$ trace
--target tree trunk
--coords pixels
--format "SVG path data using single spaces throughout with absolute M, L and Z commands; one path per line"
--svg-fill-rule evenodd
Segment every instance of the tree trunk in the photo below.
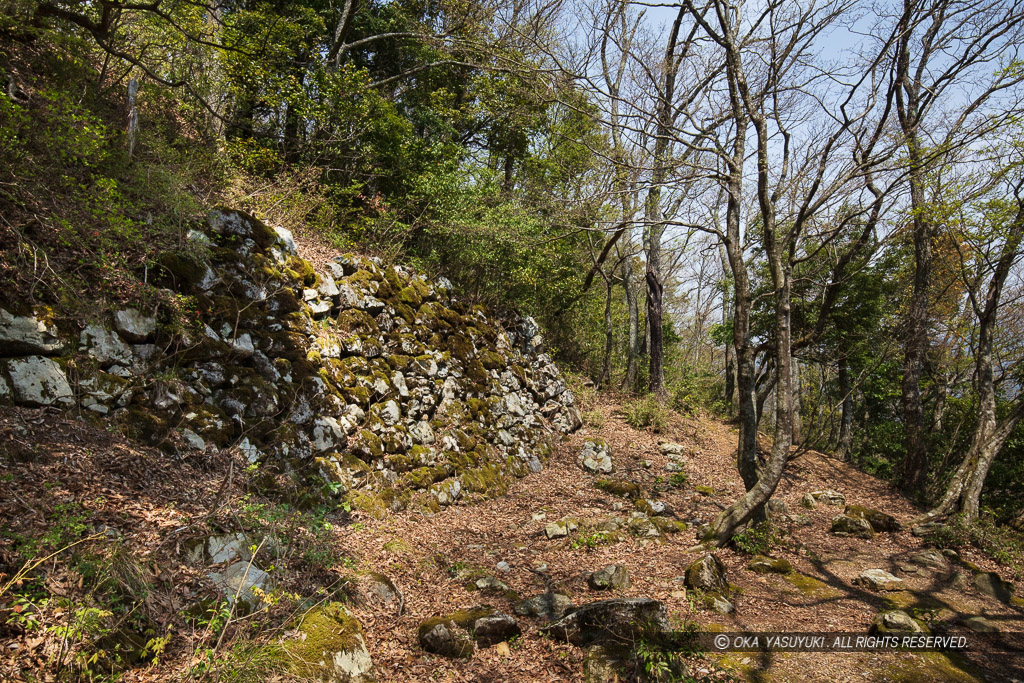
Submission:
M 638 376 L 639 344 L 639 314 L 636 294 L 632 286 L 632 264 L 631 259 L 627 254 L 622 263 L 622 275 L 628 312 L 628 353 L 626 375 L 623 385 L 629 392 L 636 391 Z
M 609 384 L 611 371 L 611 361 L 613 342 L 613 333 L 611 307 L 613 283 L 613 278 L 609 276 L 605 276 L 606 290 L 606 298 L 604 312 L 605 334 L 605 342 L 601 376 L 598 383 L 599 387 L 605 387 Z
M 978 317 L 978 344 L 975 354 L 975 370 L 979 403 L 977 421 L 966 456 L 954 474 L 938 505 L 926 517 L 945 515 L 954 512 L 961 512 L 971 521 L 979 516 L 981 490 L 993 460 L 1024 414 L 1024 396 L 1018 396 L 1011 412 L 1002 421 L 997 420 L 997 402 L 993 371 L 995 331 L 998 320 L 998 310 L 1003 286 L 1018 255 L 1024 234 L 1024 203 L 1018 195 L 1016 216 L 1010 227 L 988 286 L 983 306 L 978 306 L 976 294 L 971 293 L 971 303 Z
M 840 392 L 842 397 L 839 441 L 836 455 L 842 460 L 848 460 L 851 454 L 852 446 L 853 406 L 852 390 L 849 376 L 850 372 L 848 359 L 844 357 L 839 360 L 838 376 Z
M 663 64 L 663 82 L 656 109 L 656 133 L 652 162 L 651 184 L 645 203 L 645 221 L 647 233 L 647 262 L 645 279 L 647 284 L 647 313 L 649 340 L 649 389 L 655 395 L 664 396 L 663 337 L 663 275 L 661 265 L 661 243 L 664 230 L 664 220 L 661 207 L 661 189 L 666 179 L 672 129 L 676 114 L 674 103 L 676 76 L 676 71 L 679 65 L 676 48 L 681 22 L 686 10 L 681 4 L 668 39 Z
M 792 362 L 792 369 L 794 377 L 793 384 L 793 392 L 790 397 L 791 409 L 793 420 L 792 443 L 797 444 L 802 443 L 803 424 L 801 414 L 801 396 L 802 386 L 800 365 L 798 361 L 794 358 Z

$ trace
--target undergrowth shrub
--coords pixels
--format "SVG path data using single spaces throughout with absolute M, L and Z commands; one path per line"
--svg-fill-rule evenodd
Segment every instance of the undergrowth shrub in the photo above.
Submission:
M 1016 572 L 1024 572 L 1024 534 L 1009 527 L 998 524 L 991 514 L 985 514 L 973 523 L 967 521 L 963 515 L 956 515 L 945 524 L 929 534 L 926 540 L 937 548 L 960 550 L 970 547 L 975 548 L 997 562 L 1011 568 Z
M 655 396 L 649 395 L 635 401 L 628 402 L 623 406 L 626 422 L 635 429 L 649 429 L 655 433 L 660 433 L 668 429 L 670 418 L 670 410 Z
M 752 555 L 768 555 L 776 548 L 780 546 L 784 538 L 784 531 L 770 521 L 766 520 L 746 529 L 733 537 L 732 541 L 736 548 L 745 553 Z

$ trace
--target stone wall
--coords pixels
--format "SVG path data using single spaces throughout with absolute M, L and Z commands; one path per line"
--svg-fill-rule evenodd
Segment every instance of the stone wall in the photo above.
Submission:
M 91 419 L 120 426 L 133 437 L 186 455 L 236 445 L 251 462 L 288 477 L 301 490 L 335 496 L 376 515 L 413 504 L 433 511 L 465 495 L 500 496 L 511 478 L 541 469 L 558 436 L 580 427 L 580 415 L 556 366 L 542 350 L 543 342 L 531 318 L 496 319 L 483 309 L 460 302 L 445 279 L 435 281 L 377 260 L 345 254 L 318 271 L 297 255 L 291 235 L 235 210 L 214 210 L 181 251 L 164 254 L 150 279 L 165 289 L 161 302 L 146 311 L 125 308 L 83 327 L 71 327 L 51 310 L 0 311 L 0 402 L 74 409 Z M 168 302 L 188 302 L 190 325 L 175 324 Z

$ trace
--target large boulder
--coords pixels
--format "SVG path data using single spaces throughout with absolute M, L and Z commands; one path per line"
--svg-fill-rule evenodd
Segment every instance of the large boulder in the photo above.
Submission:
M 451 658 L 467 658 L 472 656 L 477 646 L 486 647 L 520 636 L 521 630 L 514 618 L 489 606 L 481 605 L 442 616 L 430 618 L 422 621 L 418 629 L 418 639 L 421 646 L 425 651 Z
M 589 603 L 574 610 L 561 619 L 541 630 L 556 639 L 566 641 L 578 646 L 585 646 L 595 643 L 612 643 L 635 640 L 651 633 L 660 633 L 669 630 L 666 607 L 659 601 L 647 598 L 620 598 Z
M 719 558 L 712 554 L 707 554 L 689 565 L 685 571 L 685 585 L 692 590 L 711 591 L 720 591 L 728 589 L 727 573 L 725 566 Z
M 976 575 L 973 582 L 975 588 L 981 593 L 1005 603 L 1009 604 L 1013 598 L 1014 590 L 1013 584 L 1005 581 L 995 572 L 981 572 Z
M 51 355 L 62 351 L 65 345 L 58 335 L 56 327 L 44 317 L 39 317 L 35 315 L 21 316 L 14 315 L 0 308 L 0 356 Z
M 860 517 L 852 517 L 845 515 L 838 515 L 832 519 L 831 526 L 831 532 L 838 536 L 849 536 L 867 539 L 873 538 L 874 534 L 874 530 L 870 523 L 865 519 Z
M 874 509 L 856 505 L 846 505 L 843 512 L 846 516 L 864 519 L 869 523 L 875 532 L 892 532 L 901 530 L 901 524 L 892 516 Z
M 15 402 L 31 406 L 46 406 L 55 405 L 68 406 L 74 403 L 74 394 L 61 367 L 52 359 L 41 356 L 31 356 L 23 358 L 16 358 L 5 361 L 2 366 L 10 380 L 11 388 Z
M 132 342 L 141 343 L 147 340 L 155 333 L 157 321 L 154 315 L 144 313 L 133 308 L 116 311 L 114 317 L 115 327 L 122 337 Z
M 517 603 L 514 608 L 515 613 L 521 616 L 527 616 L 541 618 L 549 621 L 553 621 L 561 618 L 573 608 L 572 599 L 562 594 L 550 592 L 525 599 Z
M 752 561 L 748 564 L 748 569 L 760 574 L 772 573 L 781 574 L 789 574 L 793 572 L 793 568 L 790 562 L 783 558 L 771 558 L 759 555 L 754 557 Z
M 376 680 L 372 661 L 358 620 L 340 603 L 333 602 L 310 609 L 300 619 L 295 630 L 295 637 L 284 641 L 283 646 L 287 655 L 285 659 L 291 672 L 305 680 L 316 680 L 331 683 L 369 683 Z

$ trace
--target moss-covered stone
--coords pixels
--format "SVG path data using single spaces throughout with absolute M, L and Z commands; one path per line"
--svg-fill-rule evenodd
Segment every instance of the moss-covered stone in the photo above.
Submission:
M 643 494 L 641 487 L 636 483 L 618 479 L 599 479 L 594 482 L 594 486 L 601 490 L 611 494 L 633 500 L 640 498 Z
M 346 681 L 345 683 L 361 683 L 373 680 L 372 665 L 358 620 L 340 603 L 333 602 L 312 609 L 301 617 L 296 627 L 299 637 L 284 641 L 282 646 L 285 653 L 282 659 L 291 673 L 304 679 L 315 680 Z
M 672 534 L 681 532 L 687 530 L 688 526 L 685 522 L 671 519 L 666 517 L 656 515 L 650 517 L 650 522 L 663 534 Z
M 757 573 L 764 574 L 768 573 L 787 574 L 793 572 L 793 568 L 790 562 L 783 558 L 774 558 L 758 555 L 748 564 L 748 569 Z
M 347 334 L 366 335 L 377 335 L 380 331 L 379 327 L 375 319 L 366 312 L 358 309 L 345 309 L 338 316 L 336 323 L 336 328 L 339 332 Z
M 384 449 L 382 441 L 377 435 L 367 429 L 364 429 L 359 432 L 354 440 L 353 451 L 355 453 L 365 460 L 370 462 L 374 462 L 384 457 Z
M 479 351 L 477 355 L 481 363 L 485 369 L 492 370 L 503 369 L 506 365 L 506 361 L 499 353 L 485 349 L 486 350 Z

